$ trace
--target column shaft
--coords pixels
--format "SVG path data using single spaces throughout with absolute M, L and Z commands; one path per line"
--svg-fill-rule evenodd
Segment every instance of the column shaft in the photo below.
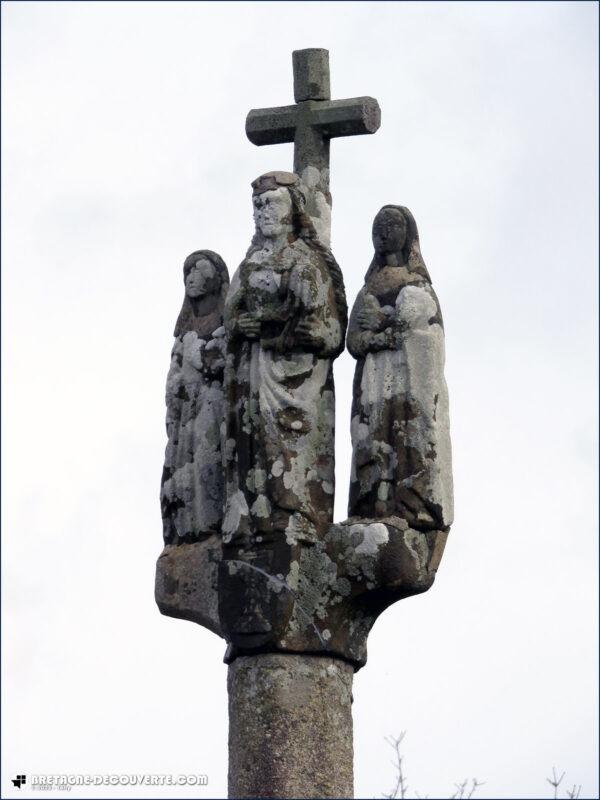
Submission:
M 238 658 L 229 666 L 228 679 L 229 707 L 229 798 L 265 797 L 292 798 L 344 798 L 353 796 L 353 740 L 351 711 L 353 668 L 345 662 L 329 657 L 282 654 L 265 654 Z

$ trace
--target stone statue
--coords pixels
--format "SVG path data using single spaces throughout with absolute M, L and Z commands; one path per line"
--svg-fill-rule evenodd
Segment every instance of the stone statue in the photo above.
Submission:
M 226 508 L 223 529 L 225 540 L 242 537 L 252 544 L 258 536 L 277 536 L 311 543 L 323 537 L 332 520 L 334 493 L 334 408 L 333 361 L 343 348 L 347 314 L 342 275 L 329 249 L 321 244 L 305 211 L 300 179 L 292 173 L 272 172 L 253 182 L 253 200 L 256 231 L 247 255 L 232 280 L 225 307 L 225 324 L 229 341 L 226 377 Z
M 453 518 L 453 496 L 447 389 L 444 377 L 444 330 L 439 304 L 421 254 L 416 223 L 410 211 L 402 206 L 386 205 L 378 212 L 373 225 L 374 256 L 352 311 L 347 340 L 348 349 L 357 360 L 354 384 L 351 428 L 353 449 L 349 506 L 349 517 L 368 518 L 399 517 L 415 530 L 448 530 Z
M 233 278 L 225 309 L 228 350 L 225 378 L 226 412 L 224 444 L 225 452 L 226 498 L 223 531 L 225 567 L 220 592 L 221 614 L 230 640 L 254 645 L 272 637 L 274 623 L 285 628 L 294 601 L 289 591 L 273 592 L 264 590 L 270 576 L 287 576 L 301 546 L 323 540 L 333 519 L 334 487 L 334 404 L 333 362 L 343 348 L 347 319 L 347 309 L 341 272 L 330 250 L 318 239 L 313 225 L 305 210 L 304 186 L 296 174 L 272 171 L 253 182 L 253 201 L 256 232 L 245 258 Z
M 352 419 L 353 457 L 349 519 L 333 524 L 334 454 L 334 405 L 332 365 L 342 346 L 347 312 L 340 270 L 331 253 L 316 236 L 304 205 L 305 184 L 294 174 L 275 171 L 253 182 L 256 231 L 248 253 L 234 276 L 225 301 L 224 318 L 226 349 L 221 436 L 224 477 L 224 514 L 220 531 L 178 546 L 167 544 L 158 562 L 156 594 L 161 612 L 201 623 L 227 640 L 226 663 L 257 653 L 313 653 L 339 658 L 358 669 L 366 663 L 368 634 L 378 616 L 392 603 L 430 589 L 443 553 L 451 520 L 452 486 L 441 314 L 421 255 L 415 222 L 407 208 L 385 206 L 374 223 L 375 255 L 353 310 L 348 335 L 348 347 L 357 360 Z M 176 343 L 171 393 L 177 395 L 178 347 Z M 170 425 L 181 411 L 175 404 Z
M 222 322 L 224 300 L 229 284 L 227 267 L 219 255 L 209 250 L 198 250 L 187 257 L 183 266 L 185 291 L 183 305 L 176 324 L 166 392 L 167 415 L 166 419 L 168 440 L 161 485 L 161 503 L 165 544 L 180 544 L 194 542 L 213 533 L 220 533 L 222 519 L 223 485 L 220 432 L 223 415 L 223 372 L 225 361 L 225 333 Z

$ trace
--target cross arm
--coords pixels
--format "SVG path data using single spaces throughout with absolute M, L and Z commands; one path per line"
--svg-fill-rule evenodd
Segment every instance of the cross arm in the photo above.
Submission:
M 294 141 L 299 109 L 296 105 L 261 109 L 251 109 L 246 118 L 246 133 L 249 140 L 257 146 L 292 142 Z
M 368 96 L 349 99 L 320 102 L 311 101 L 311 123 L 314 127 L 318 127 L 323 135 L 329 138 L 376 133 L 381 123 L 381 112 L 377 100 Z
M 295 105 L 251 110 L 246 117 L 246 133 L 249 140 L 257 146 L 293 142 L 295 139 L 296 129 L 301 122 L 320 131 L 321 135 L 328 138 L 366 134 L 372 134 L 378 130 L 381 120 L 381 113 L 377 100 L 369 96 L 342 100 L 324 101 L 308 100 Z

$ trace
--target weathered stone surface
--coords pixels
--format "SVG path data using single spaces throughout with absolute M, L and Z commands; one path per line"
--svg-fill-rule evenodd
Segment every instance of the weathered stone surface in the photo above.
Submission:
M 445 541 L 445 533 L 426 534 L 409 528 L 400 519 L 370 520 L 356 519 L 332 526 L 323 547 L 303 550 L 300 562 L 289 578 L 295 583 L 296 602 L 286 635 L 282 640 L 282 649 L 323 651 L 349 660 L 357 670 L 367 662 L 367 636 L 378 616 L 395 601 L 426 591 L 433 583 L 441 549 Z
M 381 125 L 381 113 L 377 100 L 368 96 L 343 100 L 329 101 L 309 100 L 290 106 L 275 107 L 266 109 L 253 109 L 248 113 L 246 121 L 246 131 L 248 139 L 257 146 L 295 142 L 297 147 L 302 148 L 302 141 L 297 139 L 297 129 L 301 126 L 307 129 L 311 127 L 318 128 L 321 135 L 328 138 L 334 138 L 375 133 Z M 328 165 L 307 161 L 301 168 L 310 165 L 320 167 Z M 303 135 L 308 135 L 309 130 L 303 130 Z
M 353 449 L 349 510 L 349 515 L 362 517 L 396 515 L 418 530 L 448 530 L 453 518 L 453 498 L 447 386 L 444 377 L 444 331 L 439 304 L 421 255 L 416 224 L 407 208 L 387 205 L 376 216 L 373 229 L 375 255 L 352 311 L 347 342 L 348 348 L 357 360 L 351 425 Z
M 330 101 L 328 51 L 319 49 L 294 50 L 293 59 L 295 105 L 251 110 L 246 118 L 246 133 L 252 144 L 263 145 L 294 142 L 294 172 L 300 176 L 307 190 L 306 210 L 322 243 L 329 248 L 331 225 L 331 195 L 329 191 L 330 138 L 373 133 L 380 127 L 381 115 L 377 100 L 366 97 Z
M 306 207 L 306 212 L 310 218 L 319 239 L 326 247 L 330 247 L 331 225 L 331 196 L 329 192 L 329 169 L 318 170 L 315 166 L 307 166 L 300 174 L 303 185 L 307 188 Z
M 353 671 L 351 666 L 340 660 L 319 656 L 265 654 L 237 659 L 229 668 L 228 680 L 229 702 L 229 796 L 237 798 L 271 797 L 282 798 L 341 798 L 353 796 L 353 744 L 351 707 Z
M 274 535 L 289 543 L 322 539 L 332 519 L 334 483 L 334 429 L 333 360 L 342 348 L 347 314 L 341 274 L 330 252 L 318 243 L 304 211 L 304 201 L 298 177 L 288 173 L 272 173 L 255 182 L 254 204 L 257 230 L 248 254 L 233 278 L 225 309 L 228 349 L 225 377 L 226 411 L 224 443 L 226 496 L 223 530 L 225 542 L 237 541 L 254 548 L 258 537 Z
M 225 363 L 225 331 L 222 325 L 224 298 L 229 285 L 227 269 L 221 258 L 213 251 L 201 250 L 191 254 L 184 263 L 184 279 L 186 290 L 183 306 L 177 322 L 166 391 L 167 418 L 166 423 L 168 440 L 161 484 L 161 501 L 164 540 L 166 544 L 197 541 L 220 531 L 223 500 L 223 480 L 220 435 L 223 413 L 223 371 Z
M 294 51 L 292 52 L 294 83 L 294 98 L 297 103 L 308 100 L 330 100 L 329 52 L 325 49 L 311 48 Z
M 225 547 L 225 559 L 221 537 L 214 536 L 202 542 L 166 547 L 157 562 L 156 601 L 163 614 L 196 622 L 229 641 L 225 659 L 229 664 L 241 655 L 266 652 L 323 654 L 342 659 L 358 670 L 367 662 L 367 637 L 378 616 L 395 601 L 426 591 L 433 583 L 447 537 L 444 531 L 415 531 L 398 518 L 351 520 L 331 526 L 324 540 L 308 547 L 294 546 L 289 552 L 268 542 L 257 544 L 253 552 Z M 278 561 L 284 552 L 287 559 L 285 565 Z M 225 570 L 225 576 L 219 579 L 219 570 Z
M 330 206 L 329 178 L 330 138 L 375 133 L 380 126 L 381 114 L 377 101 L 369 96 L 342 100 L 330 101 L 328 51 L 319 49 L 308 49 L 293 52 L 293 57 L 295 105 L 251 110 L 246 118 L 246 134 L 252 143 L 260 146 L 264 145 L 294 142 L 294 172 L 302 177 L 307 167 L 314 167 L 320 174 L 320 189 L 327 197 Z M 327 229 L 323 242 L 329 243 L 329 229 Z
M 165 615 L 195 622 L 217 634 L 222 635 L 218 611 L 218 566 L 222 556 L 222 545 L 220 537 L 216 533 L 203 541 L 173 545 L 166 545 L 157 562 L 155 586 L 155 599 L 160 611 Z
M 320 243 L 304 210 L 304 193 L 298 177 L 289 173 L 269 173 L 253 183 L 256 233 L 247 255 L 233 278 L 225 309 L 228 349 L 225 384 L 227 411 L 224 429 L 226 496 L 223 526 L 225 562 L 220 572 L 222 617 L 228 636 L 255 643 L 272 638 L 272 626 L 283 627 L 292 607 L 289 597 L 262 591 L 263 575 L 286 575 L 299 547 L 323 539 L 333 518 L 334 476 L 334 424 L 333 363 L 343 344 L 347 311 L 341 273 L 330 251 Z
M 255 652 L 321 653 L 344 659 L 359 670 L 367 661 L 367 637 L 378 616 L 395 601 L 426 591 L 433 583 L 447 537 L 446 531 L 419 531 L 409 528 L 404 520 L 393 518 L 378 519 L 352 519 L 331 526 L 325 539 L 312 545 L 293 549 L 288 566 L 280 571 L 264 569 L 266 548 L 258 552 L 254 560 L 238 558 L 232 550 L 220 568 L 230 570 L 232 592 L 222 592 L 219 599 L 221 619 L 229 644 L 225 660 L 231 662 L 240 655 Z M 264 624 L 258 636 L 257 618 Z
M 306 100 L 293 106 L 286 106 L 263 109 L 253 109 L 248 113 L 246 121 L 246 133 L 249 140 L 254 144 L 259 146 L 291 142 L 295 143 L 294 171 L 301 174 L 307 166 L 313 166 L 319 169 L 329 169 L 329 139 L 338 137 L 371 134 L 377 132 L 381 122 L 381 113 L 377 100 L 367 96 L 341 100 Z
M 414 221 L 406 209 L 384 208 L 373 226 L 376 254 L 354 309 L 348 344 L 358 360 L 352 423 L 354 452 L 349 520 L 332 524 L 334 481 L 334 415 L 332 365 L 341 345 L 347 312 L 338 265 L 316 235 L 305 211 L 305 187 L 295 174 L 278 172 L 264 175 L 254 183 L 255 239 L 232 281 L 224 310 L 227 338 L 222 455 L 226 478 L 222 535 L 212 534 L 207 541 L 165 548 L 157 567 L 156 598 L 162 613 L 199 622 L 227 640 L 226 662 L 257 653 L 320 654 L 342 659 L 357 669 L 366 663 L 368 633 L 377 618 L 392 602 L 427 590 L 432 584 L 442 555 L 451 518 L 451 480 L 441 314 L 420 254 Z M 320 175 L 309 167 L 306 177 L 318 186 Z
M 157 562 L 155 596 L 162 613 L 200 623 L 227 641 L 230 735 L 230 797 L 343 797 L 352 795 L 352 674 L 367 662 L 367 637 L 377 617 L 393 602 L 428 590 L 434 581 L 452 520 L 452 481 L 442 317 L 420 250 L 416 223 L 406 207 L 385 206 L 372 227 L 375 255 L 353 310 L 347 345 L 357 361 L 351 425 L 353 448 L 349 519 L 334 525 L 334 419 L 333 362 L 342 349 L 348 319 L 342 274 L 330 250 L 329 154 L 331 138 L 375 132 L 380 124 L 380 107 L 372 97 L 331 101 L 327 50 L 304 50 L 293 53 L 295 106 L 250 111 L 245 125 L 249 140 L 258 145 L 294 141 L 294 173 L 271 172 L 253 182 L 256 233 L 224 299 L 228 281 L 226 266 L 212 251 L 193 252 L 184 265 L 186 296 L 177 325 L 167 388 L 167 448 L 161 493 L 166 547 Z

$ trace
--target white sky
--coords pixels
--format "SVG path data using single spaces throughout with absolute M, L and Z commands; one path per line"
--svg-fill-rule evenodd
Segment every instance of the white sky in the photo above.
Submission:
M 165 442 L 163 397 L 173 328 L 183 294 L 181 267 L 187 253 L 205 246 L 221 253 L 233 273 L 249 243 L 252 230 L 250 181 L 266 170 L 292 168 L 292 145 L 256 149 L 244 136 L 248 108 L 292 103 L 291 50 L 306 46 L 330 49 L 333 98 L 372 94 L 381 102 L 382 126 L 376 135 L 332 142 L 333 249 L 344 272 L 351 304 L 372 256 L 370 229 L 374 214 L 385 202 L 410 206 L 420 228 L 422 249 L 445 315 L 457 516 L 435 586 L 428 594 L 397 604 L 380 619 L 370 637 L 370 661 L 354 683 L 356 795 L 370 798 L 391 790 L 394 774 L 384 736 L 408 730 L 404 751 L 410 795 L 449 796 L 455 782 L 471 775 L 487 782 L 478 797 L 551 797 L 546 778 L 553 765 L 567 771 L 565 782 L 583 784 L 582 798 L 597 797 L 597 535 L 596 464 L 598 7 L 592 3 L 2 3 L 2 8 L 3 323 L 4 739 L 2 797 L 31 796 L 9 783 L 15 773 L 207 773 L 206 789 L 112 789 L 112 797 L 217 797 L 226 795 L 226 671 L 221 640 L 193 624 L 161 617 L 153 601 L 154 563 L 161 549 L 159 486 Z M 346 353 L 335 363 L 338 404 L 337 520 L 344 517 L 349 471 L 349 415 L 354 361 Z M 89 790 L 69 797 L 110 797 L 110 790 Z

